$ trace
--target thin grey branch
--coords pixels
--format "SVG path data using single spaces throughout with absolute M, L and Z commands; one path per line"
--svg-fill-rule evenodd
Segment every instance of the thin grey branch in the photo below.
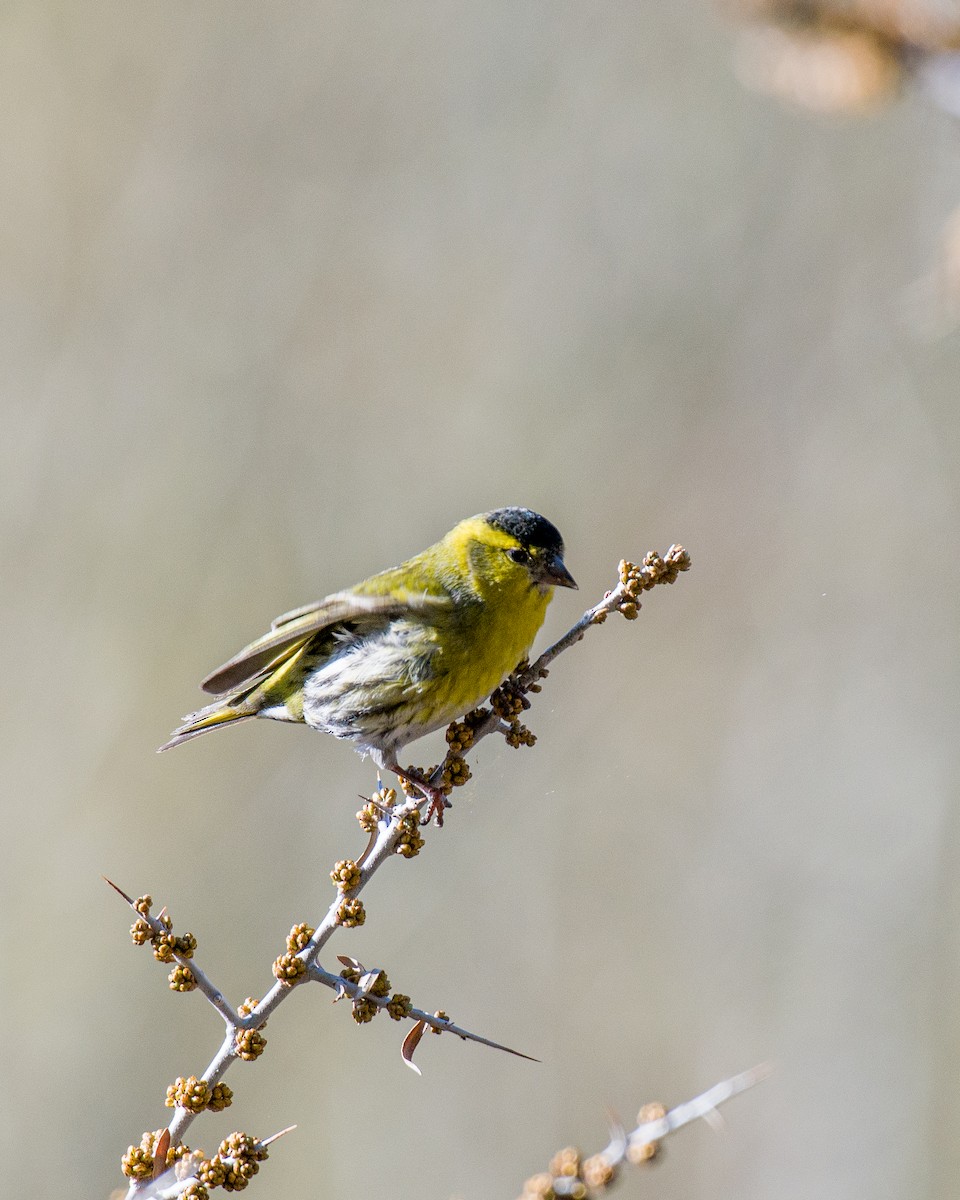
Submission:
M 358 881 L 346 891 L 339 892 L 305 947 L 295 956 L 304 963 L 305 977 L 338 989 L 347 994 L 357 994 L 381 1007 L 389 1003 L 366 993 L 362 988 L 324 970 L 316 959 L 341 923 L 339 912 L 345 898 L 355 899 L 383 864 L 397 852 L 412 814 L 419 814 L 428 799 L 413 797 L 380 811 L 374 836 L 356 864 Z M 619 610 L 626 616 L 636 616 L 640 593 L 661 582 L 672 582 L 690 563 L 683 547 L 673 546 L 664 558 L 649 554 L 640 568 L 621 562 L 619 584 L 598 603 L 586 611 L 564 636 L 547 649 L 534 663 L 517 671 L 506 684 L 520 695 L 539 690 L 539 681 L 547 676 L 547 667 L 558 655 L 580 641 L 589 627 L 603 622 L 610 613 Z M 239 1055 L 238 1038 L 244 1031 L 261 1029 L 286 996 L 296 989 L 287 982 L 278 981 L 246 1016 L 236 1012 L 193 959 L 173 950 L 172 959 L 192 972 L 198 988 L 225 1021 L 226 1033 L 222 1044 L 201 1077 L 211 1088 L 218 1083 Z M 531 1057 L 485 1038 L 424 1010 L 411 1008 L 407 1017 L 441 1031 L 524 1058 Z M 492 709 L 478 711 L 473 728 L 473 743 L 506 725 L 500 715 Z M 178 1146 L 197 1113 L 177 1106 L 168 1127 L 172 1146 Z M 110 884 L 157 935 L 171 932 L 159 917 L 139 912 L 133 900 L 115 884 Z M 132 1180 L 127 1196 L 161 1195 L 149 1180 Z M 442 765 L 430 779 L 435 785 L 442 777 Z M 168 1195 L 176 1195 L 183 1188 L 179 1182 Z

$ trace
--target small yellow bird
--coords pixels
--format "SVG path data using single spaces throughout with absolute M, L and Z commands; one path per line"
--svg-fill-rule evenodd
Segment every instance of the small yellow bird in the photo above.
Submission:
M 268 631 L 203 680 L 201 688 L 219 699 L 186 717 L 162 751 L 209 731 L 254 717 L 300 723 L 354 742 L 359 752 L 370 754 L 377 766 L 410 781 L 431 801 L 431 812 L 442 814 L 443 797 L 423 779 L 401 770 L 397 754 L 406 744 L 454 720 L 483 701 L 526 656 L 543 621 L 554 586 L 578 587 L 563 562 L 564 542 L 553 524 L 528 508 L 508 507 L 467 518 L 455 526 L 442 540 L 397 567 L 372 576 L 353 587 L 278 617 Z

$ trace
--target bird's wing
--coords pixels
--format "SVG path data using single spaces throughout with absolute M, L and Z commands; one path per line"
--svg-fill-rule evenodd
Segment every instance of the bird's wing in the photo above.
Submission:
M 321 601 L 308 604 L 289 611 L 278 616 L 271 622 L 271 630 L 275 630 L 297 619 L 316 612 L 322 607 L 325 601 Z
M 233 692 L 279 665 L 299 649 L 315 634 L 336 624 L 373 618 L 388 618 L 450 604 L 450 597 L 400 591 L 382 595 L 367 595 L 347 591 L 333 594 L 318 603 L 293 610 L 275 619 L 269 632 L 252 642 L 205 678 L 200 685 L 203 691 L 215 695 L 222 695 Z

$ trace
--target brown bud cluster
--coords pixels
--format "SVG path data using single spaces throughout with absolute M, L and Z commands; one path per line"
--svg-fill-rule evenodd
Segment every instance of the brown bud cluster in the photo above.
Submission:
M 524 746 L 533 747 L 536 743 L 536 735 L 527 727 L 518 720 L 514 720 L 510 724 L 508 729 L 504 731 L 504 737 L 508 745 L 515 749 Z
M 429 782 L 430 786 L 434 787 L 445 795 L 449 795 L 454 785 L 446 771 L 446 758 L 443 764 L 433 764 L 425 768 L 419 768 L 411 764 L 405 768 L 405 773 L 413 778 L 400 778 L 401 786 L 405 794 L 412 799 L 422 800 L 424 795 L 420 787 L 412 780 L 418 778 Z M 438 781 L 434 783 L 434 775 L 439 775 Z
M 187 992 L 197 989 L 197 980 L 189 967 L 177 964 L 169 974 L 168 981 L 170 989 L 179 992 Z
M 355 1022 L 359 1024 L 369 1023 L 379 1013 L 379 1006 L 369 999 L 365 997 L 357 997 L 352 1001 L 351 1008 L 351 1013 Z
M 207 1082 L 195 1076 L 188 1077 L 178 1077 L 176 1081 L 167 1088 L 165 1103 L 167 1107 L 178 1107 L 194 1113 L 199 1113 L 209 1106 L 212 1096 L 212 1089 Z
M 628 1144 L 626 1156 L 629 1162 L 635 1165 L 642 1165 L 652 1161 L 659 1155 L 661 1148 L 660 1141 L 644 1142 L 635 1141 L 632 1137 Z M 657 1102 L 645 1104 L 640 1110 L 637 1117 L 637 1125 L 641 1126 L 650 1122 L 663 1119 L 667 1111 L 664 1105 Z
M 389 787 L 382 787 L 372 794 L 368 802 L 356 815 L 359 824 L 366 833 L 371 834 L 376 830 L 379 822 L 387 811 L 395 805 L 397 800 L 397 790 Z
M 530 1177 L 524 1182 L 523 1189 L 519 1200 L 556 1200 L 556 1194 L 553 1187 L 554 1180 L 552 1175 L 544 1172 Z
M 390 991 L 390 980 L 384 971 L 372 972 L 365 972 L 363 967 L 358 964 L 356 967 L 344 966 L 339 977 L 353 984 L 363 984 L 363 991 L 352 998 L 351 1009 L 353 1019 L 359 1024 L 369 1023 L 381 1010 L 381 1005 L 376 1001 L 387 998 Z
M 153 932 L 149 922 L 142 918 L 138 918 L 133 924 L 130 929 L 131 937 L 135 945 L 143 945 L 152 938 Z
M 292 955 L 296 954 L 305 949 L 315 932 L 314 928 L 306 923 L 299 923 L 291 928 L 286 940 L 287 952 Z
M 555 1154 L 549 1164 L 549 1172 L 555 1177 L 577 1178 L 580 1174 L 581 1158 L 579 1150 L 574 1147 L 566 1147 Z
M 173 962 L 177 938 L 170 932 L 154 934 L 151 939 L 154 957 L 159 961 L 165 963 Z
M 412 1003 L 409 996 L 399 993 L 395 993 L 386 1006 L 386 1011 L 391 1019 L 398 1021 L 404 1019 L 410 1012 L 412 1008 Z
M 419 788 L 408 778 L 401 776 L 399 782 L 402 790 L 407 797 L 419 799 L 422 798 Z M 406 768 L 407 774 L 421 774 L 416 767 L 411 765 Z M 429 768 L 421 773 L 427 778 L 431 775 L 434 768 Z
M 133 1179 L 144 1179 L 152 1177 L 154 1165 L 153 1154 L 141 1146 L 135 1147 L 131 1145 L 121 1159 L 121 1170 L 126 1177 Z
M 641 592 L 646 591 L 659 584 L 671 584 L 675 582 L 679 574 L 689 569 L 692 562 L 688 553 L 681 545 L 673 544 L 665 555 L 661 556 L 655 551 L 647 552 L 640 567 L 626 560 L 621 560 L 619 567 L 619 575 L 621 583 L 630 597 L 636 600 Z
M 222 1142 L 217 1154 L 211 1159 L 202 1161 L 197 1170 L 197 1178 L 205 1190 L 223 1186 L 228 1191 L 241 1191 L 259 1171 L 259 1163 L 268 1157 L 268 1151 L 263 1145 L 249 1135 L 236 1132 Z
M 576 1147 L 566 1147 L 553 1157 L 546 1172 L 533 1176 L 525 1182 L 520 1200 L 555 1200 L 560 1195 L 582 1200 L 606 1189 L 617 1180 L 619 1168 L 618 1163 L 612 1161 L 602 1152 L 584 1159 Z
M 381 970 L 374 981 L 367 988 L 368 993 L 379 998 L 384 998 L 389 994 L 391 987 L 389 979 L 385 972 Z
M 177 937 L 175 941 L 175 950 L 183 957 L 188 959 L 192 958 L 197 948 L 198 943 L 196 938 L 193 934 L 188 932 Z
M 525 746 L 532 747 L 536 742 L 536 738 L 532 731 L 521 722 L 520 715 L 531 707 L 531 703 L 527 696 L 528 691 L 536 693 L 541 690 L 540 686 L 530 674 L 530 664 L 526 660 L 519 665 L 515 671 L 491 696 L 491 706 L 507 727 L 501 728 L 507 744 L 514 748 Z M 545 668 L 536 673 L 536 677 L 544 677 L 548 674 Z
M 255 1061 L 264 1051 L 267 1041 L 258 1030 L 248 1029 L 237 1034 L 236 1040 L 237 1056 L 246 1061 Z
M 210 1111 L 219 1112 L 224 1110 L 232 1104 L 233 1091 L 225 1083 L 217 1082 L 211 1090 L 207 1107 Z
M 132 1179 L 144 1179 L 152 1177 L 154 1173 L 155 1156 L 158 1143 L 165 1130 L 146 1131 L 142 1136 L 139 1146 L 129 1146 L 121 1161 L 121 1167 L 124 1175 Z M 170 1167 L 190 1153 L 189 1148 L 183 1145 L 168 1148 L 162 1168 Z
M 356 813 L 357 820 L 361 828 L 365 833 L 370 834 L 374 833 L 377 829 L 380 818 L 380 814 L 377 809 L 373 804 L 367 804 Z
M 206 1188 L 213 1189 L 223 1186 L 227 1172 L 226 1166 L 218 1156 L 214 1156 L 214 1158 L 202 1161 L 197 1170 L 197 1178 Z
M 609 1186 L 615 1181 L 617 1174 L 617 1169 L 604 1154 L 599 1153 L 584 1160 L 581 1170 L 581 1176 L 584 1183 L 590 1191 L 599 1191 Z
M 156 919 L 150 920 L 150 911 L 153 901 L 149 895 L 138 898 L 133 906 L 140 915 L 130 928 L 131 937 L 135 945 L 152 944 L 155 959 L 164 963 L 174 963 L 178 957 L 188 959 L 192 958 L 197 947 L 197 939 L 191 932 L 175 936 L 172 931 L 172 920 L 166 912 L 161 912 Z M 196 980 L 186 967 L 170 973 L 170 986 L 173 990 L 188 991 L 196 987 Z M 157 930 L 157 923 L 163 928 Z
M 530 708 L 531 703 L 524 694 L 515 676 L 511 676 L 492 693 L 490 699 L 491 707 L 504 721 L 511 721 Z
M 362 901 L 358 898 L 342 900 L 337 910 L 337 923 L 347 928 L 357 927 L 363 925 L 365 921 L 365 909 Z
M 471 772 L 466 760 L 457 754 L 448 753 L 443 765 L 443 772 L 441 786 L 445 794 L 457 787 L 463 786 L 471 777 Z
M 528 660 L 524 659 L 516 668 L 511 677 L 519 689 L 525 693 L 540 693 L 543 689 L 538 681 L 548 677 L 550 671 L 544 666 L 540 666 L 533 670 Z
M 474 744 L 476 728 L 488 717 L 488 710 L 480 708 L 465 716 L 462 721 L 456 721 L 450 724 L 446 731 L 446 739 L 450 752 L 459 755 L 469 750 Z
M 336 863 L 334 868 L 331 872 L 331 880 L 343 894 L 357 887 L 361 879 L 361 871 L 354 860 L 341 860 Z
M 401 833 L 394 852 L 408 858 L 415 857 L 425 844 L 420 831 L 419 817 L 415 812 L 404 817 L 401 824 Z
M 280 983 L 286 986 L 292 986 L 304 977 L 307 969 L 304 961 L 295 955 L 290 953 L 279 956 L 272 965 L 273 973 Z

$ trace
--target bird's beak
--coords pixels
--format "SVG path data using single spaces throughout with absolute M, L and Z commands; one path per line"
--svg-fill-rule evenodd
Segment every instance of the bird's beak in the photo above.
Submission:
M 543 565 L 543 581 L 549 584 L 578 590 L 578 585 L 568 570 L 559 554 L 553 554 L 547 558 Z

